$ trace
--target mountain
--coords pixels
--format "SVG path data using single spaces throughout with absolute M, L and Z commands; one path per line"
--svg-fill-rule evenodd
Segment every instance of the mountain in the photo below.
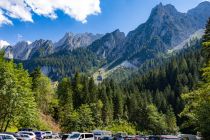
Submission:
M 26 41 L 22 41 L 17 43 L 16 45 L 8 47 L 6 50 L 5 55 L 6 58 L 22 60 L 26 60 L 35 58 L 39 57 L 43 57 L 61 51 L 71 51 L 77 48 L 83 47 L 87 47 L 89 45 L 94 41 L 98 39 L 103 35 L 99 34 L 96 34 L 96 35 L 89 33 L 80 34 L 66 33 L 64 37 L 58 41 L 59 42 L 54 43 L 50 40 L 46 40 L 40 39 L 30 43 Z
M 1 40 L 0 41 L 0 50 L 3 48 L 5 48 L 10 45 L 7 41 Z
M 7 47 L 5 51 L 5 57 L 12 59 L 18 59 L 23 60 L 28 59 L 29 55 L 30 55 L 31 49 L 29 46 L 29 43 L 25 41 L 20 41 L 22 42 L 18 42 L 16 45 Z
M 51 54 L 54 53 L 54 49 L 53 42 L 49 40 L 45 40 L 42 39 L 38 40 L 34 42 L 29 45 L 30 47 L 31 48 L 32 48 L 29 56 L 28 59 L 31 59 L 39 57 L 43 57 Z
M 47 40 L 40 39 L 32 43 L 24 41 L 18 42 L 16 45 L 7 47 L 5 51 L 5 57 L 12 59 L 24 60 L 31 59 L 35 57 L 39 57 L 48 55 L 52 53 L 53 53 L 53 43 L 51 41 Z
M 72 50 L 76 48 L 85 47 L 89 46 L 92 42 L 100 38 L 101 37 L 103 36 L 99 34 L 97 34 L 95 35 L 91 33 L 76 34 L 70 33 L 66 33 L 64 37 L 54 44 L 55 48 L 56 53 L 57 52 L 61 50 Z
M 177 46 L 197 31 L 204 27 L 207 20 L 210 16 L 210 12 L 208 12 L 210 8 L 210 2 L 203 2 L 193 9 L 188 11 L 188 13 L 184 13 L 178 12 L 174 6 L 169 4 L 165 6 L 161 3 L 154 8 L 153 8 L 149 18 L 146 23 L 142 24 L 134 30 L 128 33 L 123 48 L 124 48 L 121 60 L 128 60 L 136 65 L 140 65 L 149 59 L 153 59 L 163 55 L 170 49 L 172 49 Z
M 196 7 L 190 10 L 186 13 L 180 13 L 172 4 L 164 5 L 161 3 L 152 9 L 151 13 L 147 21 L 128 33 L 127 36 L 119 30 L 116 30 L 103 36 L 99 34 L 96 35 L 89 33 L 80 34 L 66 33 L 64 37 L 55 43 L 49 40 L 40 40 L 36 41 L 31 44 L 24 42 L 19 43 L 14 46 L 11 46 L 6 49 L 6 57 L 22 60 L 27 60 L 26 68 L 34 63 L 37 63 L 30 67 L 31 71 L 34 66 L 38 66 L 42 67 L 45 72 L 55 79 L 58 77 L 62 79 L 62 76 L 71 76 L 74 72 L 79 71 L 79 72 L 98 73 L 97 70 L 110 74 L 119 68 L 132 68 L 136 69 L 141 68 L 146 65 L 147 70 L 154 65 L 154 62 L 171 57 L 172 53 L 169 53 L 180 51 L 187 46 L 186 44 L 193 44 L 190 42 L 195 42 L 200 39 L 203 34 L 203 29 L 210 15 L 210 2 L 202 2 Z M 74 65 L 76 65 L 77 69 L 73 69 Z
M 108 33 L 99 39 L 94 42 L 89 46 L 87 47 L 98 55 L 103 56 L 101 57 L 108 59 L 106 60 L 111 61 L 113 60 L 118 56 L 120 52 L 117 52 L 117 56 L 115 51 L 120 49 L 117 48 L 121 48 L 123 46 L 123 42 L 125 39 L 125 34 L 118 29 L 111 33 Z
M 206 24 L 207 20 L 210 16 L 210 2 L 206 1 L 201 3 L 198 6 L 188 11 L 187 14 L 190 18 L 191 17 L 192 24 L 193 22 L 195 27 L 196 25 L 196 28 L 203 28 Z
M 42 57 L 35 57 L 31 59 L 25 60 L 15 60 L 16 63 L 23 63 L 24 68 L 26 68 L 30 71 L 32 71 L 36 68 L 39 67 L 45 75 L 49 76 L 51 79 L 55 81 L 60 80 L 64 77 L 72 77 L 76 72 L 85 73 L 85 74 L 90 76 L 92 72 L 100 68 L 105 62 L 105 60 L 86 48 L 78 48 L 71 51 L 61 51 Z

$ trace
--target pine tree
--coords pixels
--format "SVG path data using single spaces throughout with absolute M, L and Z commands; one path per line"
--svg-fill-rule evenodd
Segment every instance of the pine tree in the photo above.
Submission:
M 58 107 L 59 105 L 59 118 L 60 124 L 62 128 L 65 132 L 71 130 L 70 126 L 72 126 L 72 124 L 71 120 L 74 115 L 78 116 L 75 114 L 77 113 L 72 114 L 74 108 L 73 107 L 73 103 L 72 90 L 71 83 L 69 78 L 64 78 L 59 84 L 58 86 L 57 93 L 58 98 L 59 102 Z
M 208 24 L 207 22 L 205 33 L 203 37 L 203 43 L 202 46 L 203 44 L 202 52 L 203 54 L 206 58 L 208 61 L 210 58 L 210 19 L 209 17 Z
M 169 107 L 165 115 L 165 120 L 167 127 L 167 133 L 170 134 L 176 134 L 178 132 L 178 128 L 176 122 L 176 117 L 171 107 Z
M 210 40 L 210 18 L 206 27 L 205 35 L 203 37 L 203 50 L 202 50 L 206 60 L 206 64 L 205 64 L 203 69 L 202 70 L 202 75 L 203 77 L 202 84 L 199 85 L 198 89 L 195 90 L 187 94 L 183 94 L 182 97 L 183 101 L 184 99 L 186 103 L 186 105 L 184 109 L 180 115 L 188 119 L 184 124 L 184 126 L 190 127 L 188 126 L 195 126 L 195 129 L 201 132 L 202 135 L 204 139 L 210 139 L 210 132 L 209 134 L 210 128 L 210 102 L 210 93 L 209 95 L 210 87 Z

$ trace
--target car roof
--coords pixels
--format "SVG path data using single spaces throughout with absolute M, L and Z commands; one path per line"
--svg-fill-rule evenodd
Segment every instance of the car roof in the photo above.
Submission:
M 160 135 L 160 137 L 167 138 L 178 138 L 178 136 L 170 135 Z
M 21 134 L 21 136 L 26 136 L 30 137 L 30 135 L 26 134 Z
M 11 136 L 13 137 L 13 135 L 8 134 L 0 133 L 1 136 L 6 136 L 4 135 Z
M 35 133 L 34 132 L 30 131 L 18 131 L 21 132 L 31 133 Z
M 92 133 L 79 133 L 82 134 L 94 134 Z

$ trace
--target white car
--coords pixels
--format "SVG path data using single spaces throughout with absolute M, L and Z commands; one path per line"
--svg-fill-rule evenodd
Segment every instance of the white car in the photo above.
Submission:
M 31 140 L 33 139 L 29 136 L 31 135 L 25 134 L 20 134 L 21 138 L 24 140 Z
M 21 134 L 19 135 L 24 134 L 25 134 L 29 136 L 31 140 L 36 140 L 36 136 L 34 132 L 28 131 L 19 131 L 18 134 Z
M 68 137 L 69 140 L 94 140 L 94 134 L 92 133 L 75 133 L 71 135 L 69 139 Z
M 18 140 L 12 135 L 4 134 L 0 134 L 0 139 L 3 140 Z
M 196 135 L 188 134 L 181 134 L 177 135 L 180 136 L 178 137 L 182 139 L 180 140 L 186 140 L 184 139 L 191 140 L 197 140 L 197 139 Z
M 59 134 L 57 133 L 53 133 L 52 136 L 53 139 L 55 139 L 59 138 Z
M 46 137 L 47 138 L 52 138 L 52 131 L 45 131 Z
M 43 139 L 47 138 L 46 137 L 46 134 L 43 130 L 42 133 Z

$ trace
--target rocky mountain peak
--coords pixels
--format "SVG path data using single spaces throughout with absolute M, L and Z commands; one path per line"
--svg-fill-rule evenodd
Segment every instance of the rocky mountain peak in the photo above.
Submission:
M 91 33 L 84 33 L 78 34 L 74 34 L 70 32 L 68 33 L 66 33 L 64 37 L 59 40 L 59 41 L 54 44 L 55 48 L 55 51 L 58 51 L 62 49 L 63 50 L 72 50 L 76 48 L 82 47 L 86 47 L 90 45 L 92 42 L 100 38 L 102 35 L 97 34 L 95 35 Z

